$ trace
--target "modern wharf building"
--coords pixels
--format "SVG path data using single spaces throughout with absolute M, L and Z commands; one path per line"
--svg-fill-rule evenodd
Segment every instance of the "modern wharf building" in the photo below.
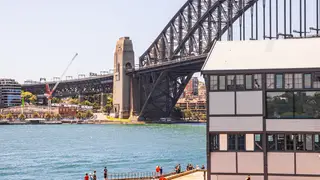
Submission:
M 0 108 L 10 107 L 14 106 L 18 106 L 21 105 L 21 85 L 13 79 L 0 79 Z
M 320 180 L 320 38 L 271 40 L 259 41 L 239 41 L 217 42 L 202 69 L 206 81 L 208 109 L 207 138 L 209 180 L 243 180 L 249 175 L 255 180 Z

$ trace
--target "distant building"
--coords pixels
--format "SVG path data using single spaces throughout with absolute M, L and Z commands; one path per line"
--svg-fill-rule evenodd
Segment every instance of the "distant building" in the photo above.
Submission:
M 186 96 L 190 95 L 188 96 L 193 95 L 198 95 L 198 89 L 199 81 L 197 77 L 193 77 L 189 82 L 186 87 L 185 90 L 185 94 Z
M 320 179 L 320 95 L 320 71 L 319 56 L 320 38 L 309 38 L 305 39 L 291 39 L 281 40 L 217 42 L 212 52 L 209 56 L 202 70 L 206 80 L 208 104 L 207 137 L 207 153 L 208 180 L 244 180 L 247 175 L 251 175 L 251 179 L 258 180 L 287 180 L 291 179 L 298 180 L 313 180 Z
M 0 79 L 0 108 L 4 108 L 8 107 L 19 106 L 21 105 L 21 85 L 13 79 Z

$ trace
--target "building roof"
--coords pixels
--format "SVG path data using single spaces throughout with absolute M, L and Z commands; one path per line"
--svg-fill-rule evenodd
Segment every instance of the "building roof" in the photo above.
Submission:
M 292 39 L 270 40 L 235 41 L 221 41 L 217 42 L 214 48 L 208 57 L 202 69 L 203 72 L 208 71 L 235 70 L 250 70 L 273 69 L 291 69 L 316 68 L 320 68 L 320 38 L 304 38 L 302 39 Z

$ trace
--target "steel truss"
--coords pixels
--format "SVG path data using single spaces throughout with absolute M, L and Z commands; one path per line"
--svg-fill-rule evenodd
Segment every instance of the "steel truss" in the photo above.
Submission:
M 191 78 L 194 73 L 192 72 L 179 73 L 167 71 L 163 71 L 161 72 L 156 72 L 150 73 L 146 76 L 141 77 L 142 86 L 141 99 L 144 104 L 142 108 L 140 113 L 140 117 L 142 117 L 146 120 L 151 119 L 158 119 L 162 117 L 169 117 L 172 110 L 182 93 L 185 87 Z
M 162 69 L 140 73 L 135 74 L 135 78 L 139 78 L 140 92 L 140 103 L 141 107 L 139 117 L 144 120 L 158 120 L 162 117 L 169 117 L 173 108 L 177 102 L 184 90 L 187 84 L 195 72 L 199 71 L 202 65 L 202 61 L 198 61 L 198 63 L 193 63 L 191 67 L 189 64 L 179 67 L 167 68 L 166 70 L 162 70 Z
M 243 40 L 273 39 L 295 37 L 306 37 L 311 34 L 319 36 L 320 31 L 319 26 L 320 22 L 319 18 L 320 12 L 320 0 L 227 0 L 188 0 L 165 27 L 156 39 L 144 53 L 140 56 L 139 63 L 139 67 L 145 67 L 185 57 L 196 56 L 209 52 L 215 40 L 234 40 L 236 39 Z M 297 18 L 300 21 L 292 21 Z M 309 18 L 310 15 L 316 18 Z
M 182 7 L 165 28 L 153 43 L 140 58 L 139 66 L 142 67 L 150 65 L 173 60 L 179 58 L 193 55 L 196 56 L 209 51 L 214 40 L 219 39 L 222 35 L 231 25 L 236 20 L 248 9 L 254 5 L 257 0 L 242 0 L 238 1 L 234 0 L 188 0 L 186 4 Z
M 59 85 L 53 95 L 53 97 L 69 97 L 81 95 L 90 95 L 102 93 L 112 93 L 113 91 L 113 76 L 106 78 L 89 80 L 85 81 L 63 82 Z M 33 85 L 24 85 L 22 86 L 22 90 L 31 92 L 32 93 L 36 95 L 43 95 L 45 92 L 45 84 L 37 84 Z M 55 84 L 51 83 L 48 85 L 52 88 Z
M 320 12 L 320 0 L 232 0 L 188 0 L 165 27 L 157 38 L 143 54 L 139 59 L 139 64 L 140 68 L 135 73 L 140 73 L 139 77 L 143 86 L 141 93 L 141 97 L 140 105 L 142 105 L 140 116 L 146 118 L 153 118 L 169 116 L 171 111 L 181 94 L 192 73 L 199 72 L 203 63 L 187 73 L 183 71 L 183 68 L 178 68 L 164 69 L 172 62 L 176 62 L 186 57 L 194 57 L 195 61 L 200 56 L 207 54 L 212 48 L 214 42 L 221 40 L 256 40 L 261 39 L 300 38 L 308 37 L 308 33 L 315 36 L 319 36 L 320 31 L 319 26 L 320 22 L 319 18 Z M 308 20 L 307 7 L 312 9 L 311 13 L 316 17 L 314 20 Z M 181 61 L 180 65 L 184 67 L 186 63 Z M 292 21 L 292 19 L 297 19 L 300 21 Z M 196 63 L 188 65 L 192 67 Z M 309 25 L 310 32 L 307 31 Z

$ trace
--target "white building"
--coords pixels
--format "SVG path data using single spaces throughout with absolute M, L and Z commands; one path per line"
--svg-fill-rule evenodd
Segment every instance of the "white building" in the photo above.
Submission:
M 261 41 L 239 41 L 217 42 L 202 69 L 206 81 L 208 104 L 207 142 L 209 180 L 244 180 L 249 174 L 253 180 L 320 180 L 320 38 L 271 40 Z

